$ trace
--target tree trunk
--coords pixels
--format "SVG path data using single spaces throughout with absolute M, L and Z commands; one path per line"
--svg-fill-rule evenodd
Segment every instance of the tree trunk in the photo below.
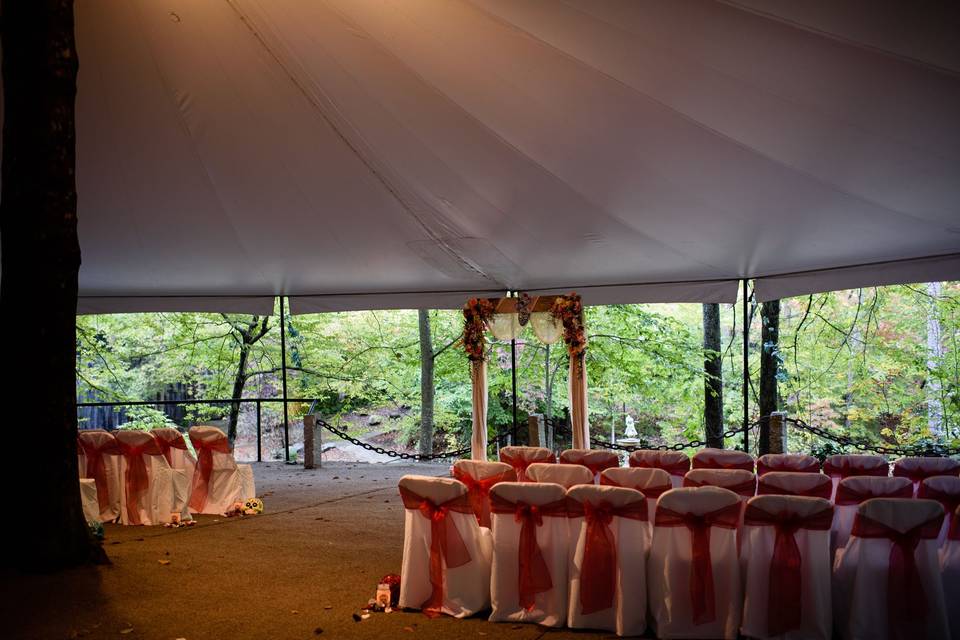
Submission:
M 554 430 L 552 422 L 553 414 L 552 410 L 553 398 L 553 380 L 550 368 L 551 362 L 550 344 L 545 344 L 545 409 L 544 411 L 546 444 L 541 445 L 551 449 L 553 448 L 554 434 Z
M 419 450 L 421 454 L 430 454 L 433 450 L 434 420 L 434 356 L 431 333 L 429 310 L 419 310 L 418 313 L 421 362 L 421 424 Z
M 76 311 L 80 250 L 77 233 L 75 169 L 75 103 L 77 64 L 72 0 L 3 2 L 1 27 L 3 91 L 2 193 L 0 197 L 0 231 L 2 283 L 0 287 L 0 311 L 5 335 L 17 337 L 6 344 L 5 358 L 16 365 L 20 379 L 36 381 L 29 425 L 7 430 L 10 463 L 3 466 L 11 487 L 21 486 L 28 477 L 31 491 L 17 502 L 17 520 L 29 523 L 29 534 L 18 536 L 14 551 L 3 555 L 3 564 L 44 571 L 107 558 L 92 537 L 83 516 L 78 483 L 76 383 Z
M 704 408 L 705 439 L 708 447 L 720 448 L 724 446 L 723 435 L 723 385 L 722 381 L 723 371 L 720 319 L 720 309 L 719 304 L 702 304 L 703 314 L 703 332 L 705 401 Z
M 762 303 L 761 311 L 762 330 L 761 339 L 762 347 L 760 357 L 759 408 L 761 418 L 779 410 L 778 375 L 780 369 L 779 342 L 779 326 L 780 304 L 779 299 Z M 769 452 L 770 440 L 770 433 L 769 422 L 761 422 L 758 440 L 758 451 L 761 455 Z
M 228 420 L 228 439 L 232 447 L 237 435 L 237 428 L 241 403 L 237 401 L 242 398 L 246 380 L 246 374 L 248 358 L 251 345 L 244 341 L 240 347 L 237 369 L 233 386 L 232 399 L 236 401 L 231 404 Z
M 943 436 L 943 420 L 942 385 L 937 370 L 941 365 L 944 358 L 941 325 L 937 306 L 937 302 L 941 294 L 941 282 L 932 282 L 927 284 L 927 291 L 930 297 L 927 313 L 927 363 L 928 375 L 926 387 L 928 419 L 928 426 L 933 436 L 938 438 Z

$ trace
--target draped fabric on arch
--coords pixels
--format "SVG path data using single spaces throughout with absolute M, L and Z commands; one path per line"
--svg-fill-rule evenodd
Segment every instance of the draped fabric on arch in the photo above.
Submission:
M 463 306 L 464 324 L 463 346 L 470 360 L 473 408 L 472 415 L 471 459 L 486 460 L 487 427 L 486 330 L 497 339 L 505 341 L 517 339 L 528 325 L 543 343 L 552 344 L 563 338 L 570 358 L 568 384 L 573 448 L 590 448 L 587 402 L 587 386 L 584 356 L 586 341 L 584 329 L 582 303 L 579 295 L 572 293 L 566 296 L 541 296 L 533 298 L 523 293 L 518 299 L 510 297 L 497 299 L 472 298 Z

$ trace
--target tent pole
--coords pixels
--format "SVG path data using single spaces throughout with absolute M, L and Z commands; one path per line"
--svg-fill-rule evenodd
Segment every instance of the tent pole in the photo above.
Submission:
M 286 348 L 285 335 L 285 303 L 284 296 L 280 295 L 281 350 L 282 393 L 283 405 L 285 462 L 289 462 L 289 421 L 288 410 Z
M 512 387 L 512 407 L 513 413 L 512 444 L 517 445 L 518 428 L 517 407 L 517 387 L 515 350 L 516 346 L 516 338 L 511 338 L 511 365 Z
M 749 340 L 749 324 L 748 305 L 748 286 L 747 279 L 742 280 L 742 292 L 743 300 L 742 304 L 743 322 L 743 378 L 742 382 L 743 390 L 743 442 L 744 450 L 749 453 Z

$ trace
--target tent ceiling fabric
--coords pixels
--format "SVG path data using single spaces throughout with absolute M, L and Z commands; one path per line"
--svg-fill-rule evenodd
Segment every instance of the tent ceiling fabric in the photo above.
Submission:
M 172 4 L 141 0 L 90 0 L 78 4 L 78 187 L 81 248 L 80 312 L 272 309 L 272 296 L 290 295 L 292 311 L 458 306 L 470 295 L 494 295 L 507 289 L 549 293 L 579 290 L 588 303 L 659 301 L 734 301 L 739 278 L 758 278 L 758 292 L 767 298 L 871 284 L 956 278 L 960 238 L 960 60 L 955 3 L 886 3 L 882 12 L 867 0 L 762 1 L 492 0 L 214 0 Z

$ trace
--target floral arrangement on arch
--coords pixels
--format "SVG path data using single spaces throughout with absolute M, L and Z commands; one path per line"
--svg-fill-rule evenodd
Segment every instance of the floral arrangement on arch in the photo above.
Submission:
M 463 308 L 464 322 L 464 328 L 462 341 L 465 352 L 471 361 L 481 361 L 485 359 L 486 343 L 485 333 L 487 321 L 492 318 L 494 311 L 494 304 L 486 298 L 471 298 Z
M 574 292 L 566 296 L 558 296 L 554 301 L 550 311 L 551 315 L 563 325 L 563 338 L 568 350 L 569 356 L 582 366 L 583 355 L 586 349 L 586 338 L 583 320 L 583 309 L 580 296 Z

